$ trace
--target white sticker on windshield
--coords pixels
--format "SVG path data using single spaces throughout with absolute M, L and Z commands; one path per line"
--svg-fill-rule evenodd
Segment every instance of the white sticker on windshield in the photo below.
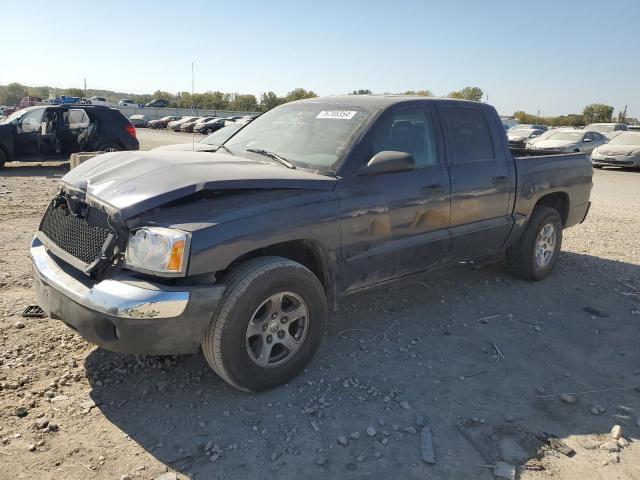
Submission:
M 317 115 L 316 119 L 345 119 L 349 120 L 353 118 L 357 113 L 357 111 L 332 110 L 331 110 L 327 111 L 322 111 Z

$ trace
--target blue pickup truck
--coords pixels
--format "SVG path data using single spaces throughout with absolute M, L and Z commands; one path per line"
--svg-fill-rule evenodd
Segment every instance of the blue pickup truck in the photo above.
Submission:
M 541 280 L 551 273 L 560 255 L 563 230 L 582 222 L 588 213 L 593 169 L 584 154 L 557 154 L 510 151 L 502 121 L 493 107 L 482 103 L 421 97 L 364 95 L 307 99 L 282 105 L 260 116 L 225 142 L 215 153 L 165 151 L 107 153 L 81 164 L 62 178 L 60 191 L 48 206 L 31 246 L 38 302 L 52 318 L 59 318 L 89 341 L 114 351 L 136 354 L 181 354 L 202 351 L 211 368 L 230 385 L 253 392 L 285 383 L 304 368 L 320 344 L 328 317 L 342 297 L 414 274 L 469 259 L 504 253 L 514 274 L 530 281 Z

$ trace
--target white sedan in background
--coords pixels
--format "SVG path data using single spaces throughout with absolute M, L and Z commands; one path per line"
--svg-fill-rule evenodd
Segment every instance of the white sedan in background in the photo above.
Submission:
M 595 149 L 592 154 L 591 159 L 594 167 L 601 168 L 605 165 L 638 168 L 640 168 L 640 132 L 625 131 L 614 138 L 606 144 Z
M 547 150 L 567 152 L 582 152 L 589 155 L 594 150 L 607 142 L 605 136 L 595 131 L 573 130 L 568 130 L 556 131 L 545 140 L 541 140 L 531 146 L 536 150 Z

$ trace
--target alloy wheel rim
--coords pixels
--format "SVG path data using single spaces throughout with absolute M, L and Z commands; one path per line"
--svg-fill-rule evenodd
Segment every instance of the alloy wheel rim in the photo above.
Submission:
M 250 359 L 259 366 L 265 368 L 277 367 L 287 362 L 300 350 L 306 338 L 308 329 L 308 308 L 304 300 L 298 295 L 292 292 L 278 292 L 267 298 L 254 312 L 248 324 L 245 337 L 246 348 Z
M 551 260 L 555 252 L 557 234 L 556 233 L 556 229 L 554 225 L 549 223 L 544 225 L 540 230 L 536 239 L 535 254 L 535 263 L 538 268 L 543 268 L 547 266 Z

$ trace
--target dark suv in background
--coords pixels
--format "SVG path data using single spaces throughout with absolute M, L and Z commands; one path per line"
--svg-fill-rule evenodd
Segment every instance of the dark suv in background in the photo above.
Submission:
M 66 160 L 71 153 L 83 151 L 104 151 L 139 150 L 135 127 L 117 110 L 102 106 L 84 105 L 57 105 L 55 106 L 37 106 L 19 110 L 3 120 L 0 124 L 0 168 L 7 161 L 18 161 Z

